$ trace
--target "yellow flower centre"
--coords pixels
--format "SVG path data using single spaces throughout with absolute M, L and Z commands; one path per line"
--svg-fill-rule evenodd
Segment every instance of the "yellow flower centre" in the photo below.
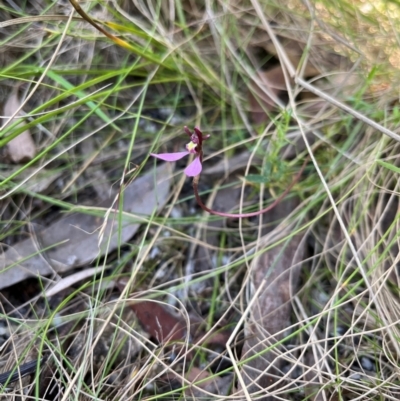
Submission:
M 186 149 L 191 153 L 196 153 L 196 148 L 197 144 L 191 141 L 192 142 L 190 142 L 186 145 Z

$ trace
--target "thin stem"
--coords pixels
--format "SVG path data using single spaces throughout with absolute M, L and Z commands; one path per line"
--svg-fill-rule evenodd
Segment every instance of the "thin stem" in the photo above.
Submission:
M 235 214 L 228 213 L 216 211 L 209 208 L 203 203 L 198 192 L 198 184 L 200 175 L 194 177 L 192 184 L 196 200 L 200 207 L 204 210 L 211 214 L 216 215 L 223 217 L 234 218 L 244 218 L 257 216 L 267 212 L 271 210 L 279 204 L 282 200 L 299 180 L 303 172 L 308 161 L 308 157 L 304 162 L 300 170 L 294 179 L 284 192 L 271 204 L 265 208 L 261 210 L 255 212 Z
M 112 40 L 118 40 L 118 38 L 108 32 L 100 26 L 87 15 L 80 6 L 76 0 L 70 0 L 70 2 L 78 14 L 85 20 L 95 28 L 102 33 L 107 37 Z

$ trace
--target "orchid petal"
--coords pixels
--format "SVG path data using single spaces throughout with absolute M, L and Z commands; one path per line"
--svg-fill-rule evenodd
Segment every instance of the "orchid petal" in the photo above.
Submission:
M 188 155 L 190 153 L 187 151 L 183 151 L 185 152 L 166 153 L 156 154 L 151 153 L 150 155 L 157 158 L 165 161 L 172 162 L 179 160 Z
M 192 132 L 190 130 L 187 126 L 184 126 L 184 130 L 186 134 L 187 133 L 190 137 L 192 136 Z
M 199 157 L 195 157 L 195 158 L 187 167 L 184 171 L 187 176 L 190 177 L 194 177 L 200 174 L 202 170 L 202 164 Z
M 194 126 L 194 131 L 198 136 L 203 137 L 203 134 L 201 130 L 199 129 L 201 128 L 195 127 Z

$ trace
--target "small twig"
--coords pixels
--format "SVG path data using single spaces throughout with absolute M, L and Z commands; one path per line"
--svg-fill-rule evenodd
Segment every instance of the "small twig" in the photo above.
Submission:
M 34 373 L 36 370 L 38 365 L 40 366 L 44 363 L 47 358 L 43 357 L 39 360 L 34 360 L 13 368 L 13 369 L 1 374 L 0 375 L 0 385 L 7 385 L 13 383 L 21 378 Z
M 115 43 L 116 44 L 122 47 L 131 51 L 135 51 L 135 50 L 130 44 L 107 31 L 94 21 L 89 15 L 85 13 L 78 3 L 77 0 L 69 0 L 71 4 L 79 15 L 91 25 L 100 32 Z
M 107 37 L 112 40 L 118 40 L 118 38 L 108 32 L 100 26 L 90 17 L 85 13 L 76 0 L 69 0 L 71 4 L 79 15 L 90 24 L 95 28 L 102 33 Z

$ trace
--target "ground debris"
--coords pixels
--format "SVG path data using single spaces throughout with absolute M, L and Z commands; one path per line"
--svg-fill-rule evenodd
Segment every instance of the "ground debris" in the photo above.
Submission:
M 32 160 L 36 153 L 36 147 L 29 130 L 26 130 L 11 140 L 7 145 L 8 154 L 12 162 L 17 163 L 25 162 Z M 4 105 L 4 116 L 10 117 L 20 108 L 21 104 L 16 90 L 14 90 L 7 99 Z M 5 121 L 11 123 L 10 119 Z M 16 115 L 20 116 L 21 112 Z
M 119 227 L 118 218 L 114 218 L 118 211 L 110 214 L 104 229 L 104 244 L 98 245 L 98 230 L 102 226 L 104 219 L 94 215 L 79 213 L 72 213 L 58 220 L 40 232 L 35 233 L 35 238 L 31 237 L 18 243 L 4 251 L 0 256 L 0 289 L 5 288 L 28 277 L 36 276 L 46 276 L 56 272 L 59 273 L 68 271 L 75 267 L 87 265 L 104 252 L 110 252 L 123 243 L 129 240 L 139 228 L 140 223 L 129 219 L 122 222 L 122 228 Z M 124 200 L 123 209 L 125 213 L 143 216 L 150 215 L 155 209 L 160 210 L 163 206 L 169 194 L 169 189 L 171 174 L 169 169 L 162 166 L 156 170 L 157 183 L 154 182 L 154 170 L 138 178 L 124 190 Z M 114 195 L 98 206 L 107 209 L 114 202 Z
M 282 376 L 283 358 L 280 358 L 281 346 L 273 347 L 269 352 L 265 352 L 266 348 L 274 345 L 285 337 L 285 329 L 290 326 L 291 307 L 290 302 L 298 281 L 302 261 L 304 257 L 305 247 L 305 242 L 302 235 L 296 235 L 256 257 L 251 264 L 251 297 L 250 302 L 254 302 L 250 312 L 249 318 L 245 326 L 245 341 L 242 353 L 242 361 L 252 358 L 244 364 L 241 372 L 247 391 L 251 394 L 257 393 L 258 399 L 268 401 L 276 399 L 268 394 L 272 391 L 279 389 L 279 380 Z M 297 205 L 294 200 L 282 202 L 275 210 L 275 216 L 288 214 Z M 269 232 L 260 241 L 256 249 L 261 250 L 272 244 L 274 239 Z M 284 229 L 281 235 L 286 236 L 291 232 Z

